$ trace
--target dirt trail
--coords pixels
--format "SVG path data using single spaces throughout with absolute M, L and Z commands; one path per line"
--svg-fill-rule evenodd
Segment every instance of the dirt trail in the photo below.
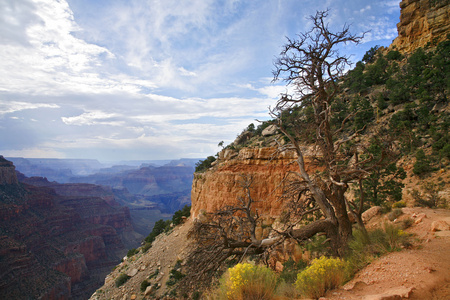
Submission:
M 418 241 L 412 249 L 391 253 L 376 260 L 358 273 L 355 278 L 341 288 L 329 292 L 324 299 L 363 299 L 367 300 L 384 299 L 432 299 L 436 300 L 450 299 L 450 230 L 432 231 L 432 225 L 439 221 L 444 226 L 450 226 L 450 211 L 441 209 L 409 208 L 403 208 L 404 214 L 413 218 L 417 223 L 410 227 L 407 231 L 414 234 Z M 422 218 L 424 213 L 426 217 Z

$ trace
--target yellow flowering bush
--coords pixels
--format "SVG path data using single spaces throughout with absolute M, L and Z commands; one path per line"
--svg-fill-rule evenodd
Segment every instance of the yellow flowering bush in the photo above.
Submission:
M 274 296 L 277 284 L 277 277 L 275 273 L 267 267 L 254 265 L 249 263 L 241 263 L 229 269 L 222 278 L 218 292 L 219 299 L 248 300 L 266 299 L 271 300 Z
M 328 258 L 323 256 L 318 259 L 314 259 L 309 267 L 304 270 L 297 275 L 297 279 L 295 283 L 296 288 L 305 296 L 316 299 L 322 296 L 329 290 L 339 286 L 345 281 L 348 275 L 348 263 L 343 260 L 335 258 Z

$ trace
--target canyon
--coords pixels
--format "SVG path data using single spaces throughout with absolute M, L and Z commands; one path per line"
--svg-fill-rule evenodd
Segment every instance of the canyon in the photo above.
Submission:
M 195 163 L 199 160 L 197 159 L 159 160 L 127 161 L 101 163 L 97 160 L 75 159 L 39 159 L 15 157 L 6 158 L 13 162 L 18 170 L 28 177 L 27 182 L 33 185 L 45 185 L 57 190 L 64 195 L 81 195 L 98 196 L 114 198 L 117 203 L 128 208 L 134 228 L 137 232 L 145 236 L 152 230 L 154 224 L 157 220 L 169 218 L 176 211 L 190 204 L 190 195 Z M 46 178 L 47 182 L 41 181 L 42 177 Z M 82 192 L 88 190 L 88 194 Z
M 48 182 L 45 178 L 28 178 L 22 174 L 17 175 L 14 165 L 0 156 L 0 293 L 4 297 L 14 299 L 85 299 L 101 284 L 105 275 L 117 264 L 130 248 L 139 244 L 142 236 L 134 231 L 128 208 L 122 206 L 114 200 L 114 195 L 109 191 L 95 185 L 82 184 L 78 185 L 67 185 Z
M 137 254 L 121 263 L 106 278 L 103 286 L 93 295 L 91 299 L 125 299 L 148 296 L 139 288 L 143 281 L 160 272 L 155 279 L 159 297 L 172 288 L 165 286 L 172 268 L 177 262 L 186 259 L 191 245 L 188 238 L 189 226 L 202 219 L 204 214 L 236 203 L 244 191 L 240 183 L 244 175 L 252 178 L 251 195 L 256 202 L 254 207 L 264 220 L 257 235 L 263 235 L 264 227 L 270 227 L 283 212 L 282 194 L 286 175 L 298 170 L 295 153 L 290 151 L 278 152 L 273 139 L 268 147 L 244 147 L 237 149 L 227 148 L 218 153 L 218 158 L 206 172 L 194 174 L 192 165 L 183 163 L 161 166 L 143 165 L 138 168 L 117 167 L 115 171 L 99 170 L 81 177 L 73 176 L 73 172 L 65 170 L 60 172 L 67 182 L 62 184 L 40 177 L 29 177 L 17 172 L 11 162 L 0 156 L 0 293 L 7 298 L 83 299 L 91 295 L 103 282 L 103 278 L 120 260 L 129 248 L 134 248 L 151 225 L 136 225 L 140 220 L 158 217 L 169 214 L 192 201 L 191 216 L 185 223 L 167 234 L 160 235 L 148 252 L 140 249 Z M 436 40 L 442 40 L 449 31 L 448 1 L 405 0 L 400 2 L 401 18 L 398 27 L 399 35 L 392 45 L 404 54 Z M 414 224 L 413 230 L 423 231 L 423 237 L 432 241 L 424 247 L 431 245 L 436 249 L 448 249 L 448 240 L 429 232 L 433 210 L 427 210 L 428 220 Z M 415 157 L 403 162 L 410 182 L 404 193 L 410 192 L 418 183 L 417 179 L 412 180 L 412 167 Z M 312 174 L 320 168 L 306 155 L 307 172 Z M 116 279 L 124 273 L 131 279 L 120 288 L 116 288 Z M 297 250 L 294 245 L 283 245 L 288 255 Z M 437 175 L 448 181 L 448 169 L 444 171 Z M 448 264 L 447 260 L 445 270 L 436 267 L 437 274 L 445 274 Z M 418 214 L 411 208 L 406 208 L 411 218 Z M 439 220 L 448 217 L 447 211 L 439 213 Z M 300 259 L 306 253 L 301 250 L 296 260 Z M 437 263 L 440 257 L 433 257 L 433 264 Z

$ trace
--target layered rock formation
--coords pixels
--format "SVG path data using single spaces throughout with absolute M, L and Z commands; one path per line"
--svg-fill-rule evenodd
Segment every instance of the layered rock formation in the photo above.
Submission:
M 401 12 L 400 21 L 397 25 L 398 32 L 398 36 L 393 42 L 391 46 L 395 46 L 400 52 L 405 53 L 411 52 L 420 47 L 424 47 L 429 43 L 436 43 L 445 39 L 450 32 L 450 2 L 447 0 L 403 0 L 400 4 Z
M 83 299 L 92 293 L 102 282 L 105 275 L 110 271 L 111 267 L 117 264 L 129 248 L 137 246 L 141 236 L 136 234 L 133 230 L 128 209 L 117 204 L 112 193 L 96 185 L 61 185 L 49 182 L 43 178 L 34 178 L 28 179 L 22 175 L 18 177 L 26 183 L 14 182 L 15 173 L 7 170 L 14 170 L 14 166 L 8 162 L 2 162 L 2 183 L 0 189 L 0 293 L 3 297 L 13 299 Z
M 199 217 L 202 211 L 208 212 L 212 212 L 226 205 L 230 205 L 237 202 L 237 197 L 243 194 L 243 190 L 240 184 L 243 175 L 249 175 L 253 178 L 252 188 L 252 198 L 256 201 L 255 208 L 263 215 L 268 218 L 279 216 L 283 209 L 283 203 L 280 199 L 283 189 L 283 180 L 289 171 L 297 171 L 298 167 L 295 162 L 296 156 L 295 152 L 288 152 L 276 153 L 276 148 L 270 147 L 265 148 L 244 148 L 238 152 L 231 150 L 223 150 L 220 154 L 219 159 L 212 169 L 204 173 L 196 173 L 193 181 L 191 197 L 192 204 L 191 215 L 195 218 Z M 315 166 L 305 159 L 308 167 L 307 171 L 314 171 Z
M 15 167 L 12 162 L 8 161 L 4 157 L 0 155 L 0 184 L 17 184 L 18 182 L 15 171 Z

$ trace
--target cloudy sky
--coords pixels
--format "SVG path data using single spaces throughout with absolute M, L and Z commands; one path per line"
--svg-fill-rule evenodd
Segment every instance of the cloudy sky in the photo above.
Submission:
M 252 122 L 268 119 L 268 107 L 274 104 L 279 94 L 285 90 L 283 82 L 271 83 L 274 58 L 278 55 L 286 39 L 309 28 L 307 17 L 319 10 L 330 9 L 329 23 L 331 28 L 341 29 L 344 23 L 350 24 L 352 33 L 358 34 L 371 30 L 360 45 L 344 47 L 341 51 L 353 55 L 354 62 L 360 60 L 364 53 L 374 45 L 389 45 L 397 35 L 396 26 L 399 20 L 399 0 L 134 0 L 1 0 L 0 6 L 0 154 L 6 156 L 69 158 L 96 158 L 101 161 L 143 159 L 201 158 L 217 153 L 219 141 L 232 142 L 239 133 Z

